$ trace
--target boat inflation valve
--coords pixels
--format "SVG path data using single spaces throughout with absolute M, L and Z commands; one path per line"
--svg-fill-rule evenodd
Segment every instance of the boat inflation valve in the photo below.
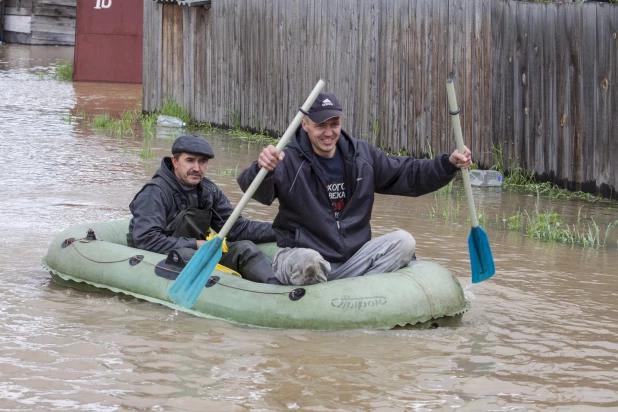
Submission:
M 298 288 L 293 290 L 289 293 L 289 297 L 292 301 L 296 301 L 300 299 L 305 295 L 306 291 L 304 288 Z
M 219 276 L 211 276 L 208 280 L 205 286 L 207 288 L 209 288 L 215 285 L 219 282 L 220 278 Z
M 95 233 L 92 229 L 88 229 L 87 233 L 86 240 L 91 240 L 89 241 L 96 240 L 97 240 Z
M 144 258 L 144 255 L 136 255 L 131 258 L 130 257 L 129 264 L 132 266 L 134 266 L 142 262 Z
M 72 244 L 75 240 L 75 238 L 70 238 L 66 239 L 62 242 L 61 247 L 63 249 Z

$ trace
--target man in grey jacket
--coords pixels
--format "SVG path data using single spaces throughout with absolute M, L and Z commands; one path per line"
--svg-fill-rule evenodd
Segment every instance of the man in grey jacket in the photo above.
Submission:
M 465 147 L 465 153 L 442 154 L 433 159 L 418 159 L 408 156 L 390 156 L 366 142 L 358 140 L 347 134 L 341 127 L 343 111 L 337 97 L 330 93 L 320 93 L 285 150 L 278 154 L 275 147 L 271 145 L 262 150 L 258 160 L 240 174 L 238 181 L 243 190 L 247 189 L 262 167 L 270 170 L 252 198 L 269 206 L 277 198 L 279 202 L 279 212 L 273 223 L 280 249 L 273 262 L 276 277 L 281 283 L 300 285 L 393 271 L 405 266 L 413 259 L 416 243 L 412 235 L 402 230 L 372 239 L 370 223 L 375 193 L 408 196 L 419 196 L 436 190 L 451 182 L 459 168 L 469 167 L 472 163 L 470 150 Z
M 177 138 L 172 147 L 173 157 L 163 157 L 160 167 L 151 180 L 137 194 L 129 206 L 133 216 L 129 228 L 129 243 L 138 248 L 158 253 L 167 253 L 176 249 L 180 255 L 189 258 L 204 244 L 210 228 L 218 232 L 232 213 L 233 209 L 228 199 L 216 185 L 205 176 L 208 161 L 214 157 L 214 151 L 208 142 L 202 137 L 194 135 L 185 135 Z M 246 278 L 253 281 L 267 283 L 278 283 L 273 273 L 271 261 L 254 243 L 275 241 L 275 235 L 271 223 L 254 221 L 239 217 L 228 234 L 228 251 L 224 253 L 219 263 L 242 274 Z

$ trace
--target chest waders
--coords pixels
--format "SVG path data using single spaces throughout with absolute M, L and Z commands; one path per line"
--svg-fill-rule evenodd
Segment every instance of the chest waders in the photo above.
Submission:
M 274 274 L 271 261 L 252 241 L 239 241 L 235 242 L 227 242 L 228 251 L 222 254 L 219 264 L 240 273 L 245 279 L 261 283 L 279 283 Z M 172 221 L 165 227 L 165 232 L 168 236 L 194 238 L 198 240 L 205 240 L 209 232 L 212 215 L 212 209 L 206 210 L 195 208 L 185 208 L 184 203 L 176 203 L 181 209 Z M 187 262 L 196 252 L 196 249 L 183 248 L 179 252 Z
M 174 237 L 181 237 L 194 238 L 200 240 L 205 240 L 209 232 L 209 229 L 213 211 L 194 208 L 181 209 L 173 220 L 166 226 L 165 231 L 166 235 Z

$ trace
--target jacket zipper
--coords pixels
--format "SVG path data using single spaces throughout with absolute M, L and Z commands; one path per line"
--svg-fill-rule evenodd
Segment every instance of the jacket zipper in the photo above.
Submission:
M 318 169 L 320 168 L 315 167 L 312 161 L 303 154 L 303 155 L 309 163 L 309 164 L 314 172 L 317 176 L 325 190 L 328 198 L 328 191 L 326 188 L 326 184 L 322 175 L 321 170 Z M 332 204 L 327 205 L 331 210 L 333 216 L 335 220 L 338 231 L 341 237 L 344 238 L 342 231 L 341 233 L 341 228 L 339 219 L 335 216 L 335 212 L 332 208 Z

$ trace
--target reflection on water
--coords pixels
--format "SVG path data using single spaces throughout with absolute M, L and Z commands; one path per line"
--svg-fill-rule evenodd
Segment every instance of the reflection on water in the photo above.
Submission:
M 66 120 L 69 111 L 116 114 L 136 107 L 141 98 L 141 86 L 56 82 L 45 74 L 57 59 L 71 59 L 72 48 L 16 46 L 0 45 L 0 98 L 3 103 L 0 142 L 3 166 L 0 170 L 0 243 L 3 253 L 0 266 L 0 409 L 73 410 L 243 410 L 248 409 L 375 410 L 422 410 L 460 408 L 467 410 L 589 410 L 597 407 L 618 408 L 618 304 L 616 235 L 611 236 L 604 251 L 540 242 L 498 227 L 502 218 L 524 210 L 553 210 L 563 215 L 565 221 L 576 222 L 578 214 L 585 213 L 603 227 L 618 216 L 615 206 L 550 200 L 474 188 L 477 202 L 488 220 L 484 225 L 492 245 L 498 273 L 491 280 L 471 287 L 466 239 L 469 233 L 463 202 L 459 216 L 430 218 L 430 211 L 443 205 L 431 195 L 415 199 L 379 196 L 374 210 L 373 229 L 376 236 L 400 227 L 416 235 L 419 257 L 440 261 L 460 278 L 472 300 L 472 308 L 457 325 L 430 330 L 317 332 L 256 329 L 198 318 L 126 296 L 66 289 L 52 282 L 39 263 L 55 233 L 75 223 L 128 217 L 128 202 L 159 166 L 159 157 L 169 153 L 172 136 L 153 140 L 154 160 L 140 158 L 141 137 L 118 139 L 94 131 L 83 121 Z M 209 137 L 217 155 L 209 165 L 209 174 L 236 204 L 242 195 L 229 171 L 241 170 L 258 156 L 259 147 L 244 140 L 214 135 Z M 255 219 L 271 220 L 277 210 L 251 202 L 242 214 Z

